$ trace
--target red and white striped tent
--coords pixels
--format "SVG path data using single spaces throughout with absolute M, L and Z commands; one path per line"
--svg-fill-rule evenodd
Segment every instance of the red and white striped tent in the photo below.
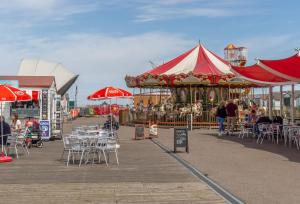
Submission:
M 195 75 L 213 75 L 217 76 L 228 75 L 232 75 L 230 68 L 229 63 L 218 56 L 212 52 L 208 50 L 201 44 L 188 51 L 172 60 L 153 69 L 145 73 L 160 75 L 173 75 L 193 73 Z
M 232 66 L 232 71 L 240 77 L 246 80 L 254 83 L 272 85 L 280 85 L 296 83 L 300 83 L 300 57 L 299 53 L 285 59 L 273 60 L 258 60 L 256 64 L 250 66 L 244 67 L 240 67 Z
M 159 66 L 136 77 L 132 77 L 128 76 L 125 79 L 129 87 L 138 87 L 158 85 L 168 85 L 170 86 L 186 84 L 197 84 L 216 85 L 221 84 L 223 85 L 229 82 L 235 75 L 231 70 L 230 64 L 226 61 L 212 52 L 207 49 L 201 44 L 191 49 L 177 57 Z

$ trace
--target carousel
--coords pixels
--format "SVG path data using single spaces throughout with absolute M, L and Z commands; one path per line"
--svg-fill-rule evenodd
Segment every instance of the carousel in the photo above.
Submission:
M 202 44 L 200 44 L 177 57 L 138 76 L 125 76 L 126 85 L 130 88 L 137 88 L 141 95 L 143 90 L 152 90 L 169 93 L 169 97 L 159 101 L 159 104 L 154 105 L 150 99 L 146 108 L 142 102 L 137 105 L 133 111 L 135 120 L 144 122 L 153 121 L 161 125 L 166 125 L 175 126 L 186 125 L 186 120 L 193 120 L 193 124 L 200 125 L 215 123 L 214 108 L 221 100 L 225 100 L 246 97 L 249 93 L 250 87 L 257 86 L 251 82 L 242 79 L 233 72 L 229 61 L 223 59 L 214 53 L 205 48 Z M 224 49 L 226 56 L 230 55 L 235 47 L 230 47 Z M 242 56 L 243 61 L 241 65 L 245 65 L 245 56 Z

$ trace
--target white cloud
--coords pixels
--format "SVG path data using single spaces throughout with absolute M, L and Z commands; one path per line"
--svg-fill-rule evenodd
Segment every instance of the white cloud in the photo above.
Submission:
M 250 9 L 249 8 L 249 2 L 243 2 L 236 0 L 171 0 L 137 1 L 132 1 L 139 6 L 138 7 L 139 12 L 136 16 L 135 22 L 145 22 L 161 20 L 177 19 L 181 18 L 196 17 L 210 17 L 208 18 L 217 17 L 223 17 L 236 16 L 247 15 L 252 14 L 258 12 Z M 248 6 L 247 10 L 244 9 L 245 5 Z M 139 4 L 136 3 L 139 2 Z
M 22 28 L 30 28 L 39 25 L 46 25 L 53 22 L 58 23 L 62 23 L 67 20 L 72 16 L 93 11 L 97 9 L 99 5 L 96 1 L 88 0 L 75 0 L 77 1 L 69 0 L 3 0 L 0 4 L 0 15 L 1 21 L 0 28 L 12 30 L 16 30 Z
M 58 0 L 2 0 L 0 6 L 1 9 L 16 10 L 20 9 L 37 10 L 46 10 L 54 8 L 55 6 L 59 4 L 60 1 Z
M 137 35 L 127 36 L 113 36 L 98 34 L 73 34 L 56 39 L 46 38 L 35 38 L 27 37 L 20 39 L 1 42 L 0 52 L 1 60 L 0 75 L 16 74 L 21 58 L 40 58 L 51 61 L 60 62 L 70 69 L 75 73 L 81 74 L 78 82 L 79 88 L 79 95 L 82 104 L 86 102 L 85 97 L 90 93 L 98 88 L 108 85 L 113 85 L 125 87 L 125 83 L 124 78 L 126 74 L 135 75 L 139 74 L 151 69 L 150 60 L 157 64 L 159 64 L 179 54 L 195 44 L 188 40 L 183 36 L 167 33 L 158 33 L 154 32 Z

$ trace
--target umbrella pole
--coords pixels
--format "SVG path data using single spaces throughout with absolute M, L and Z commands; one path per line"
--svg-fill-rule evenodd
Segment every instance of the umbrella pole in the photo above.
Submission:
M 112 133 L 112 111 L 111 107 L 112 103 L 111 102 L 111 98 L 110 101 L 110 116 L 111 120 L 110 129 Z
M 3 134 L 3 120 L 1 120 L 1 154 L 5 153 L 4 152 L 4 146 L 3 141 L 4 143 Z M 1 117 L 4 117 L 2 115 L 2 101 L 1 103 Z M 0 118 L 2 119 L 4 118 Z

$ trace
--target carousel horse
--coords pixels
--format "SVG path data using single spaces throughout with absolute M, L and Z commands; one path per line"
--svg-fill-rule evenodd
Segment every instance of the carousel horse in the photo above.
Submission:
M 193 104 L 192 107 L 192 113 L 196 116 L 201 116 L 202 115 L 203 107 L 202 109 L 202 104 L 198 102 L 198 103 Z
M 169 102 L 166 104 L 165 105 L 165 111 L 168 113 L 172 113 L 174 108 L 173 103 Z
M 179 117 L 181 118 L 185 116 L 191 112 L 191 108 L 188 106 L 190 105 L 183 107 L 179 108 L 179 115 L 180 113 Z

